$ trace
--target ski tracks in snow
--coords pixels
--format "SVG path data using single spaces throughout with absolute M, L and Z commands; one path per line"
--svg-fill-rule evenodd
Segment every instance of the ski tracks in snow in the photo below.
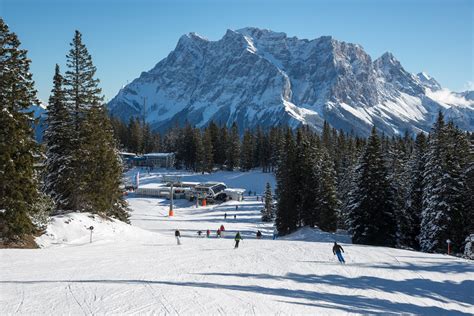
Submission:
M 25 292 L 24 287 L 21 287 L 21 298 L 19 303 L 14 313 L 14 314 L 18 314 L 20 312 L 21 308 L 23 305 L 25 297 Z

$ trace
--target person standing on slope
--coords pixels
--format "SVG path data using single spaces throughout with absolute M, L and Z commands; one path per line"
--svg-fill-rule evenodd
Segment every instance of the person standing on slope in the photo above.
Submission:
M 211 237 L 210 236 L 210 231 L 211 230 L 207 229 L 206 234 L 207 238 Z
M 238 233 L 237 231 L 237 233 L 234 239 L 235 241 L 235 247 L 233 248 L 238 248 L 240 240 L 242 240 L 242 238 L 239 231 Z
M 342 247 L 336 242 L 334 242 L 333 250 L 333 254 L 336 255 L 340 263 L 345 263 L 345 261 L 341 253 L 341 250 L 343 254 L 344 252 L 344 251 Z
M 221 237 L 224 237 L 225 229 L 224 225 L 221 225 L 220 228 L 221 233 Z
M 175 235 L 177 241 L 177 245 L 181 245 L 180 238 L 181 237 L 180 233 L 181 232 L 177 229 L 176 228 Z

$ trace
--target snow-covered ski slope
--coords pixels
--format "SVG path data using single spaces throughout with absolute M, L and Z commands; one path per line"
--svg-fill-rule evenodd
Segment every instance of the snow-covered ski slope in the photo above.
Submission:
M 133 210 L 131 226 L 118 222 L 105 220 L 85 214 L 71 214 L 55 218 L 45 235 L 38 240 L 45 248 L 33 250 L 0 250 L 0 314 L 59 315 L 63 314 L 82 315 L 103 314 L 124 315 L 177 315 L 281 315 L 369 314 L 474 315 L 474 262 L 457 258 L 389 248 L 351 245 L 346 235 L 333 235 L 310 229 L 303 229 L 290 236 L 276 240 L 271 239 L 272 226 L 259 222 L 259 211 L 263 204 L 252 197 L 240 203 L 233 202 L 202 208 L 181 200 L 176 201 L 175 217 L 168 218 L 168 200 L 140 197 L 130 195 L 129 201 Z M 333 239 L 340 241 L 345 250 L 346 265 L 338 265 L 331 251 Z M 238 229 L 244 238 L 238 249 L 234 249 L 233 236 Z M 217 239 L 214 232 L 222 223 L 227 231 L 224 238 Z M 211 238 L 198 238 L 197 231 L 209 229 L 213 230 Z M 181 247 L 177 245 L 173 233 L 178 227 L 183 235 Z M 256 240 L 254 236 L 258 228 L 264 233 L 264 239 Z M 87 227 L 95 226 L 91 245 Z M 224 221 L 224 212 L 229 216 Z

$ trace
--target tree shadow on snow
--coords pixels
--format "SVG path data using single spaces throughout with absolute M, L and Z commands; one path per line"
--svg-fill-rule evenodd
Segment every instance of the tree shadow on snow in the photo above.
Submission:
M 446 262 L 434 261 L 427 261 L 432 259 L 424 257 L 417 263 L 402 262 L 399 264 L 386 264 L 382 263 L 378 264 L 367 264 L 359 263 L 358 266 L 369 268 L 397 270 L 424 271 L 428 272 L 449 273 L 474 273 L 474 264 L 469 262 L 455 261 L 454 262 L 450 259 L 446 258 Z M 474 291 L 474 287 L 472 290 Z
M 34 281 L 0 281 L 0 284 L 31 284 L 56 283 L 131 284 L 143 284 L 213 289 L 248 292 L 278 297 L 280 302 L 291 304 L 303 305 L 309 307 L 316 307 L 352 313 L 371 314 L 397 314 L 404 313 L 430 315 L 441 314 L 471 315 L 455 310 L 432 306 L 423 306 L 358 295 L 353 295 L 326 293 L 316 291 L 297 289 L 289 289 L 285 287 L 267 287 L 256 285 L 245 285 L 222 283 L 200 282 L 181 282 L 146 280 L 56 280 L 46 281 L 42 280 Z M 343 286 L 349 288 L 377 289 L 389 293 L 395 293 L 399 292 L 415 296 L 447 301 L 465 301 L 468 295 L 460 296 L 459 292 L 472 293 L 473 281 L 465 281 L 460 284 L 448 282 L 438 282 L 421 279 L 416 279 L 397 281 L 369 277 L 349 278 L 333 275 L 318 276 L 314 275 L 303 275 L 291 273 L 282 277 L 264 274 L 237 274 L 212 273 L 204 275 L 229 276 L 263 279 L 280 280 L 289 280 L 306 283 L 317 284 L 327 284 Z M 472 296 L 464 306 L 472 307 Z M 295 299 L 302 300 L 307 300 L 307 302 L 295 301 Z
M 266 274 L 257 274 L 241 273 L 237 274 L 227 273 L 204 273 L 201 275 L 212 276 L 218 276 L 261 279 L 288 281 L 310 284 L 320 284 L 346 287 L 352 289 L 372 289 L 394 294 L 406 294 L 414 297 L 427 298 L 446 303 L 455 302 L 467 306 L 472 306 L 474 303 L 474 280 L 465 280 L 460 283 L 448 281 L 441 282 L 419 278 L 403 280 L 393 280 L 367 276 L 363 276 L 355 278 L 350 278 L 338 275 L 316 275 L 312 274 L 308 275 L 292 273 L 289 273 L 283 276 L 278 276 Z

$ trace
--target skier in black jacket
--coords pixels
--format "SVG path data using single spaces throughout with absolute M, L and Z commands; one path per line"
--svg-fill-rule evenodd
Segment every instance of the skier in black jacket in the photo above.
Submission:
M 344 254 L 344 251 L 342 247 L 336 242 L 334 242 L 333 250 L 333 254 L 337 256 L 340 263 L 345 263 L 345 261 L 341 253 L 341 250 Z
M 181 237 L 180 232 L 177 228 L 175 231 L 175 236 L 177 241 L 177 245 L 181 245 L 180 238 Z

